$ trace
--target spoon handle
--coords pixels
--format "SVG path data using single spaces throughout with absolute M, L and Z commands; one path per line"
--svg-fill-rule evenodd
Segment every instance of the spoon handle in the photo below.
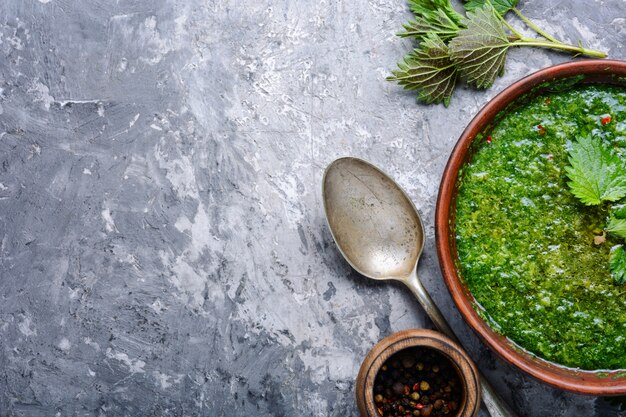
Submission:
M 440 331 L 457 343 L 461 344 L 444 317 L 422 284 L 417 275 L 415 270 L 405 282 L 405 283 L 416 297 L 428 316 L 437 328 Z M 495 391 L 491 385 L 482 374 L 480 374 L 481 386 L 481 395 L 485 406 L 492 417 L 517 417 L 517 414 L 508 407 Z

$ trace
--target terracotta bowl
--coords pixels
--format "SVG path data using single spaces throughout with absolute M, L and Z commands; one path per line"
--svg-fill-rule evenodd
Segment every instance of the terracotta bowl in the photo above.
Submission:
M 381 367 L 391 356 L 400 351 L 412 347 L 426 347 L 437 351 L 447 357 L 454 366 L 463 386 L 463 399 L 456 414 L 450 414 L 449 417 L 474 417 L 478 412 L 480 405 L 479 375 L 472 361 L 459 345 L 440 333 L 425 329 L 411 329 L 395 333 L 385 338 L 372 348 L 361 365 L 356 382 L 356 398 L 361 417 L 380 417 L 374 402 L 374 381 Z
M 616 371 L 585 371 L 569 368 L 545 361 L 518 347 L 505 337 L 495 332 L 477 313 L 473 306 L 475 302 L 465 283 L 460 278 L 457 264 L 458 260 L 454 235 L 455 223 L 455 200 L 458 189 L 457 179 L 460 170 L 471 156 L 471 145 L 476 136 L 481 132 L 488 131 L 500 115 L 512 106 L 528 97 L 543 93 L 550 83 L 573 84 L 599 83 L 626 86 L 626 61 L 588 60 L 553 66 L 539 71 L 511 85 L 489 102 L 475 117 L 462 134 L 451 155 L 444 172 L 437 202 L 435 223 L 438 256 L 444 279 L 455 303 L 465 320 L 491 349 L 507 362 L 546 383 L 552 386 L 577 393 L 599 395 L 617 395 L 626 393 L 626 370 Z

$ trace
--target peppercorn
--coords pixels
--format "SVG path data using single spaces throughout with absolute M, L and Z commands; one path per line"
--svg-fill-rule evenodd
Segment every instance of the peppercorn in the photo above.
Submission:
M 413 357 L 409 356 L 405 356 L 402 360 L 402 364 L 404 367 L 405 368 L 410 368 L 414 366 L 415 360 Z
M 463 397 L 462 390 L 458 374 L 447 358 L 432 349 L 418 347 L 406 349 L 389 358 L 381 368 L 375 380 L 373 392 L 378 413 L 380 417 L 409 417 L 413 416 L 428 417 L 452 417 Z

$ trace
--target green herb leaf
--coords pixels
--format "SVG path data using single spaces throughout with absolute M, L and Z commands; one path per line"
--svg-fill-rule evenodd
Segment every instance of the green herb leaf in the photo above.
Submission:
M 609 219 L 606 229 L 609 232 L 615 235 L 626 239 L 626 219 L 618 218 L 611 216 Z
M 435 12 L 425 13 L 417 17 L 403 26 L 405 30 L 402 32 L 398 33 L 398 36 L 405 37 L 414 37 L 420 40 L 424 39 L 428 34 L 436 34 L 443 40 L 447 40 L 453 38 L 457 34 L 460 29 L 457 22 L 455 22 L 443 9 L 439 9 Z
M 509 11 L 513 9 L 517 4 L 520 0 L 491 0 L 490 2 L 498 13 L 503 16 Z M 485 6 L 483 5 L 489 1 L 486 0 L 466 0 L 464 6 L 467 11 L 474 11 L 479 8 Z
M 571 181 L 568 184 L 573 194 L 586 205 L 597 205 L 604 201 L 616 201 L 626 196 L 626 170 L 622 161 L 609 147 L 604 145 L 601 139 L 586 136 L 573 143 L 569 159 L 571 166 L 566 167 L 567 174 Z
M 453 61 L 457 64 L 460 74 L 469 84 L 473 84 L 479 88 L 487 88 L 491 86 L 497 76 L 503 73 L 506 56 L 510 44 L 502 23 L 491 5 L 487 3 L 473 12 L 468 12 L 468 17 L 461 22 L 467 27 L 459 31 L 457 36 L 450 41 L 449 46 Z
M 443 41 L 436 35 L 430 34 L 421 44 L 398 65 L 399 69 L 393 72 L 393 76 L 387 79 L 396 81 L 406 89 L 418 91 L 418 98 L 427 103 L 436 103 L 443 102 L 446 107 L 449 105 L 450 99 L 456 83 L 457 71 L 455 64 L 451 61 L 448 48 Z
M 464 0 L 467 17 L 457 12 L 448 0 L 408 0 L 409 6 L 416 18 L 404 25 L 404 31 L 397 34 L 402 37 L 414 37 L 421 43 L 431 36 L 436 36 L 448 47 L 444 48 L 437 46 L 434 50 L 446 49 L 445 60 L 451 60 L 456 67 L 453 71 L 448 65 L 436 65 L 436 80 L 444 79 L 447 83 L 445 87 L 439 86 L 432 92 L 423 86 L 429 84 L 424 81 L 400 81 L 403 75 L 388 78 L 398 81 L 406 87 L 420 92 L 420 98 L 428 103 L 437 103 L 443 101 L 447 106 L 458 75 L 477 88 L 487 88 L 492 85 L 496 77 L 503 74 L 508 47 L 517 46 L 544 47 L 605 59 L 606 53 L 560 42 L 539 28 L 515 8 L 519 0 Z M 432 68 L 416 68 L 420 61 L 431 63 L 431 46 L 407 55 L 404 63 L 399 64 L 400 70 L 393 73 L 402 73 L 411 69 L 412 74 L 432 74 Z M 509 10 L 514 10 L 517 17 L 545 39 L 537 39 L 525 37 L 502 18 Z M 510 38 L 505 31 L 505 25 L 511 33 Z
M 452 7 L 449 0 L 408 0 L 409 7 L 416 17 L 421 17 L 440 10 L 444 12 L 447 17 L 457 25 L 461 22 L 463 16 Z
M 618 219 L 626 219 L 626 205 L 622 204 L 622 205 L 613 206 L 612 209 L 612 216 L 613 216 Z
M 626 252 L 624 249 L 623 245 L 617 245 L 612 248 L 610 252 L 609 263 L 611 274 L 617 284 L 623 285 L 626 284 Z

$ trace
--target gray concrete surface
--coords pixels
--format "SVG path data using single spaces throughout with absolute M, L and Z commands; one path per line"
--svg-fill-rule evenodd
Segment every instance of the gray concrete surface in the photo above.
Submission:
M 574 395 L 549 388 L 507 366 L 491 355 L 461 321 L 441 280 L 434 247 L 433 216 L 438 184 L 447 157 L 464 126 L 482 105 L 511 82 L 542 67 L 569 59 L 566 55 L 536 50 L 512 50 L 505 75 L 489 91 L 458 90 L 450 107 L 417 105 L 413 96 L 384 80 L 412 44 L 393 35 L 410 16 L 403 0 L 238 1 L 166 0 L 3 0 L 0 11 L 0 416 L 124 416 L 147 415 L 190 416 L 355 416 L 354 381 L 361 360 L 376 341 L 396 330 L 430 325 L 409 293 L 399 286 L 367 282 L 349 269 L 335 248 L 323 217 L 320 195 L 322 170 L 337 156 L 352 155 L 366 158 L 390 172 L 408 192 L 424 217 L 428 240 L 420 267 L 421 276 L 482 370 L 523 417 L 618 416 L 603 400 Z M 622 0 L 554 2 L 522 0 L 521 9 L 561 38 L 603 49 L 616 59 L 626 57 L 626 2 Z

